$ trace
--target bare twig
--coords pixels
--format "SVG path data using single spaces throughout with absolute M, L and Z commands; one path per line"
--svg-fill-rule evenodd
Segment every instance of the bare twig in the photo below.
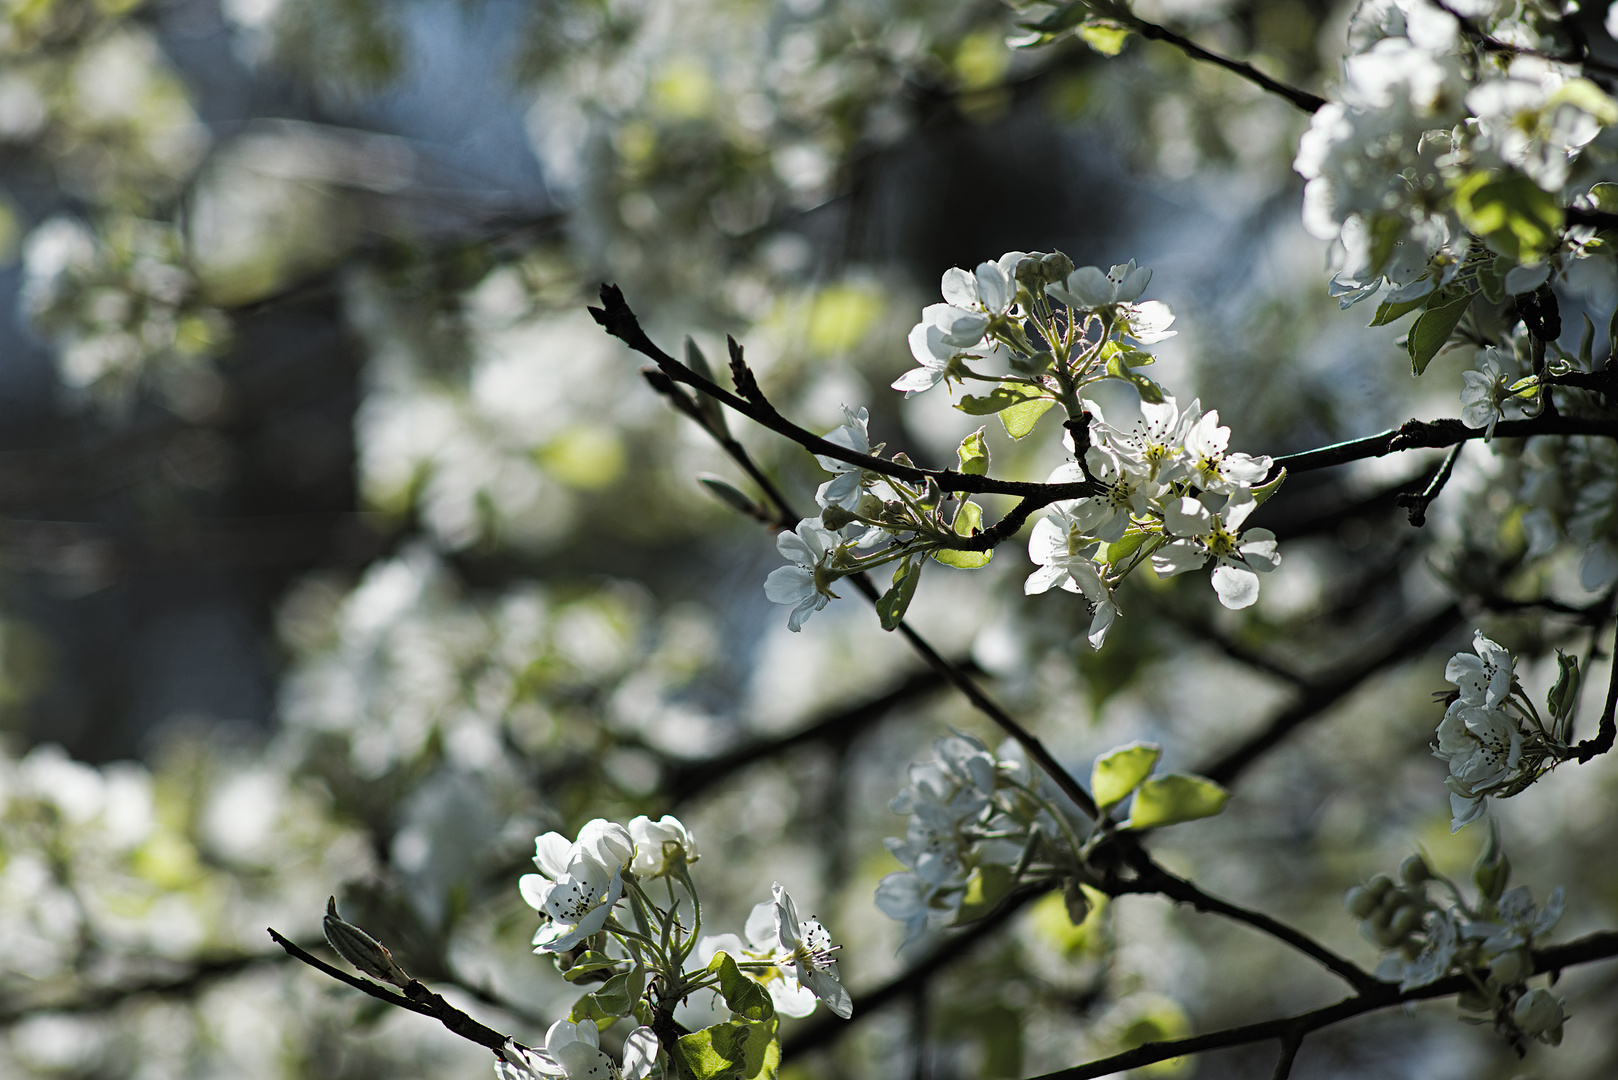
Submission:
M 1395 500 L 1397 505 L 1407 510 L 1409 522 L 1412 526 L 1421 527 L 1425 524 L 1425 517 L 1427 509 L 1440 493 L 1452 474 L 1456 462 L 1464 444 L 1458 442 L 1446 456 L 1440 468 L 1429 484 L 1419 493 L 1402 493 Z
M 1473 988 L 1478 980 L 1476 975 L 1462 974 L 1402 993 L 1396 984 L 1380 984 L 1373 990 L 1318 1009 L 1278 1019 L 1249 1024 L 1182 1039 L 1148 1043 L 1134 1049 L 1102 1059 L 1044 1075 L 1034 1080 L 1090 1080 L 1176 1057 L 1276 1039 L 1301 1038 L 1308 1033 L 1360 1015 L 1409 1002 L 1448 997 Z M 1603 931 L 1560 946 L 1534 951 L 1534 973 L 1555 972 L 1564 968 L 1618 956 L 1618 931 Z
M 1216 65 L 1287 101 L 1302 111 L 1312 114 L 1328 103 L 1325 98 L 1289 85 L 1264 74 L 1245 61 L 1238 61 L 1206 49 L 1181 35 L 1160 25 L 1136 19 L 1131 22 L 1131 28 L 1147 39 L 1161 41 L 1176 47 L 1191 59 Z
M 1306 1034 L 1306 1030 L 1300 1027 L 1282 1038 L 1280 1053 L 1275 1069 L 1272 1075 L 1272 1080 L 1285 1080 L 1289 1077 L 1298 1052 Z
M 1338 702 L 1373 674 L 1412 656 L 1416 656 L 1459 624 L 1461 613 L 1459 606 L 1452 604 L 1385 641 L 1381 648 L 1353 665 L 1313 684 L 1298 701 L 1274 717 L 1264 729 L 1196 771 L 1227 786 L 1231 785 L 1240 774 L 1294 730 Z
M 271 928 L 268 932 L 274 941 L 295 958 L 368 995 L 407 1010 L 436 1019 L 453 1033 L 499 1054 L 509 1041 L 509 1037 L 487 1027 L 453 1006 L 418 981 L 412 980 L 406 987 L 406 995 L 397 994 L 374 983 L 351 975 L 317 958 L 290 941 Z
M 1281 468 L 1296 473 L 1331 467 L 1358 460 L 1416 449 L 1445 447 L 1485 436 L 1484 429 L 1471 429 L 1455 418 L 1421 422 L 1413 419 L 1398 428 L 1374 435 L 1274 458 L 1271 476 L 1278 475 Z M 1537 435 L 1589 435 L 1618 439 L 1618 420 L 1557 416 L 1501 421 L 1495 426 L 1495 438 L 1525 438 Z
M 1596 735 L 1579 743 L 1574 749 L 1579 763 L 1585 763 L 1595 756 L 1606 753 L 1613 747 L 1618 731 L 1618 690 L 1618 641 L 1614 642 L 1614 658 L 1607 697 Z

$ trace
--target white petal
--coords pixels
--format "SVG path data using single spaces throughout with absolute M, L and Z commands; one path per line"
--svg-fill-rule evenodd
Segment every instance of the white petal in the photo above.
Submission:
M 1259 592 L 1259 580 L 1256 574 L 1248 570 L 1230 566 L 1218 566 L 1211 575 L 1212 584 L 1223 606 L 1230 609 L 1241 609 L 1252 605 L 1257 599 Z

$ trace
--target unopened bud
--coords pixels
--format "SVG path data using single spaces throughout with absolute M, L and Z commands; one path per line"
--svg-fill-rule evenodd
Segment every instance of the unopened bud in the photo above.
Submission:
M 1519 983 L 1533 972 L 1523 949 L 1512 949 L 1496 957 L 1489 962 L 1490 981 L 1496 985 L 1503 986 Z
M 1560 1042 L 1564 1015 L 1562 1001 L 1549 991 L 1542 988 L 1534 988 L 1517 1000 L 1512 1012 L 1513 1021 L 1523 1033 L 1554 1044 Z
M 1432 874 L 1430 869 L 1420 854 L 1410 855 L 1401 865 L 1400 870 L 1402 880 L 1411 885 L 1418 885 L 1430 879 Z
M 1040 262 L 1042 271 L 1047 281 L 1054 282 L 1064 281 L 1074 270 L 1074 265 L 1071 259 L 1066 254 L 1059 251 L 1054 251 L 1043 256 Z
M 832 505 L 824 508 L 821 515 L 822 527 L 835 532 L 858 520 L 857 516 L 840 506 Z
M 1569 714 L 1577 701 L 1581 680 L 1577 657 L 1570 657 L 1558 650 L 1557 659 L 1559 670 L 1557 679 L 1547 696 L 1547 704 L 1552 714 L 1557 720 Z
M 328 909 L 323 921 L 323 931 L 328 942 L 336 952 L 362 972 L 384 982 L 403 987 L 412 980 L 392 959 L 387 949 L 359 928 L 342 920 L 338 913 L 334 896 L 328 900 Z
M 1389 931 L 1396 941 L 1401 942 L 1411 935 L 1419 926 L 1421 917 L 1421 910 L 1413 904 L 1405 904 L 1398 907 L 1393 913 L 1389 920 Z
M 1493 861 L 1481 863 L 1475 868 L 1473 878 L 1481 893 L 1490 900 L 1498 900 L 1505 890 L 1511 871 L 1509 857 L 1500 852 Z
M 1356 918 L 1363 919 L 1368 918 L 1377 907 L 1378 903 L 1377 897 L 1363 886 L 1352 886 L 1345 894 L 1343 902 L 1345 910 Z
M 1392 889 L 1395 883 L 1387 875 L 1379 874 L 1372 877 L 1366 884 L 1365 888 L 1378 901 Z

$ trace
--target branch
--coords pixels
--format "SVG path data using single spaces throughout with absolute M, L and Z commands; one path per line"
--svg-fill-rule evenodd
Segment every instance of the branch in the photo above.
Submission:
M 351 975 L 317 958 L 288 940 L 272 928 L 267 931 L 273 940 L 295 958 L 338 980 L 375 998 L 404 1009 L 437 1019 L 454 1034 L 500 1054 L 509 1040 L 506 1036 L 476 1021 L 416 980 L 411 980 L 404 995 L 396 994 L 376 984 Z M 518 1042 L 519 1048 L 528 1049 Z
M 1004 494 L 1038 501 L 1023 516 L 1050 502 L 1094 494 L 1094 486 L 1088 483 L 1050 484 L 999 480 L 985 476 L 960 473 L 952 469 L 927 470 L 852 451 L 787 421 L 764 397 L 745 365 L 733 361 L 740 397 L 685 367 L 648 338 L 617 286 L 603 285 L 600 291 L 603 307 L 588 309 L 596 321 L 610 334 L 655 362 L 662 373 L 672 381 L 689 385 L 742 415 L 814 453 L 915 484 L 933 481 L 943 491 L 985 494 Z
M 916 672 L 883 694 L 815 720 L 800 730 L 776 739 L 758 741 L 704 760 L 679 763 L 672 768 L 664 784 L 676 804 L 741 769 L 799 746 L 820 741 L 841 742 L 851 738 L 867 725 L 900 705 L 941 688 L 947 681 L 936 671 Z M 971 671 L 970 660 L 951 665 Z
M 1419 493 L 1403 493 L 1396 497 L 1395 504 L 1407 510 L 1409 522 L 1414 527 L 1423 527 L 1427 509 L 1436 499 L 1451 476 L 1456 462 L 1464 444 L 1458 442 L 1446 456 L 1440 468 L 1426 488 Z
M 1213 64 L 1233 73 L 1270 93 L 1277 95 L 1304 112 L 1312 114 L 1329 103 L 1325 98 L 1281 82 L 1261 73 L 1248 62 L 1240 61 L 1209 51 L 1177 33 L 1157 24 L 1136 19 L 1131 21 L 1131 28 L 1147 39 L 1161 41 L 1177 47 L 1191 59 Z
M 1283 468 L 1293 473 L 1331 467 L 1353 461 L 1416 449 L 1445 447 L 1485 436 L 1485 430 L 1469 428 L 1457 419 L 1443 419 L 1427 422 L 1412 419 L 1399 428 L 1362 438 L 1274 458 L 1271 479 Z M 1618 420 L 1543 415 L 1538 418 L 1500 421 L 1495 428 L 1496 438 L 1525 438 L 1537 435 L 1591 435 L 1618 439 Z
M 1618 712 L 1618 640 L 1615 640 L 1613 661 L 1608 693 L 1596 736 L 1579 743 L 1575 748 L 1579 763 L 1585 763 L 1595 756 L 1606 753 L 1613 747 L 1618 728 L 1615 716 Z
M 1346 981 L 1361 994 L 1373 992 L 1381 983 L 1358 966 L 1301 932 L 1271 917 L 1207 894 L 1191 882 L 1174 874 L 1155 862 L 1142 850 L 1137 848 L 1135 857 L 1130 860 L 1141 875 L 1118 890 L 1119 894 L 1156 893 L 1180 903 L 1190 904 L 1197 911 L 1216 914 L 1248 925 L 1288 945 L 1313 959 Z
M 933 975 L 961 959 L 1031 902 L 1049 891 L 1044 886 L 1029 886 L 1012 893 L 998 908 L 959 933 L 947 939 L 924 957 L 875 989 L 855 997 L 852 1020 L 838 1020 L 822 1010 L 811 1020 L 798 1027 L 782 1046 L 782 1058 L 787 1059 L 807 1051 L 826 1048 L 852 1029 L 853 1024 L 870 1016 L 884 1006 L 913 994 L 917 985 L 925 984 Z
M 1378 988 L 1325 1007 L 1279 1019 L 1239 1026 L 1178 1040 L 1148 1043 L 1126 1052 L 1034 1078 L 1038 1080 L 1091 1080 L 1180 1056 L 1276 1039 L 1300 1039 L 1310 1032 L 1370 1012 L 1410 1002 L 1446 997 L 1475 988 L 1474 975 L 1462 974 L 1401 993 L 1396 984 L 1378 984 Z M 1560 946 L 1534 951 L 1535 973 L 1558 972 L 1563 968 L 1618 956 L 1618 931 L 1603 931 Z
M 1280 1055 L 1271 1080 L 1285 1080 L 1289 1077 L 1298 1052 L 1307 1033 L 1302 1027 L 1283 1037 Z
M 1273 718 L 1265 728 L 1207 765 L 1193 770 L 1228 787 L 1255 761 L 1279 743 L 1292 731 L 1339 701 L 1374 673 L 1420 653 L 1459 624 L 1462 612 L 1457 604 L 1451 604 L 1418 623 L 1384 644 L 1382 648 L 1349 668 L 1311 685 L 1300 700 Z

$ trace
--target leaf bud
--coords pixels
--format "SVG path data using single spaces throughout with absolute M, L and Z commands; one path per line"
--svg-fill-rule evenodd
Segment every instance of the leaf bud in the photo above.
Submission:
M 1408 885 L 1419 885 L 1432 877 L 1431 871 L 1422 856 L 1418 854 L 1413 854 L 1405 859 L 1401 865 L 1400 870 L 1401 877 Z
M 1356 885 L 1350 888 L 1345 894 L 1343 902 L 1345 910 L 1353 916 L 1359 919 L 1367 919 L 1378 906 L 1377 897 L 1364 887 Z
M 411 979 L 392 958 L 388 950 L 361 929 L 340 919 L 334 897 L 328 899 L 328 909 L 323 921 L 323 931 L 328 942 L 336 952 L 360 971 L 377 979 L 401 987 L 408 985 Z
M 1510 858 L 1503 853 L 1499 853 L 1494 861 L 1488 862 L 1480 862 L 1474 872 L 1474 882 L 1485 897 L 1492 901 L 1498 900 L 1505 890 L 1510 874 Z
M 1553 716 L 1559 720 L 1570 714 L 1578 698 L 1581 680 L 1577 658 L 1568 656 L 1558 649 L 1557 658 L 1559 670 L 1557 679 L 1547 695 L 1547 704 Z

